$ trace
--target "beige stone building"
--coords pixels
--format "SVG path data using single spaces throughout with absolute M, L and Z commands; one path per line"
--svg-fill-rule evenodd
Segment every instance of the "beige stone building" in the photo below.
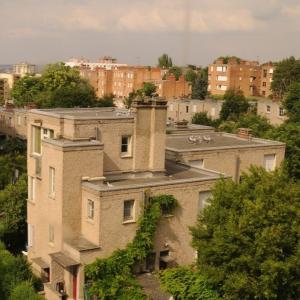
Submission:
M 221 109 L 222 109 L 222 105 L 224 101 L 207 98 L 208 99 L 202 100 L 185 99 L 181 100 L 169 100 L 168 103 L 167 117 L 170 122 L 174 122 L 183 120 L 187 120 L 191 124 L 193 116 L 197 113 L 203 112 L 207 112 L 207 115 L 214 120 L 219 118 Z
M 279 100 L 265 98 L 265 99 L 260 98 L 257 102 L 257 114 L 262 116 L 266 118 L 270 121 L 271 124 L 276 125 L 281 125 L 287 118 L 286 113 L 284 109 L 281 101 Z
M 14 64 L 13 67 L 13 74 L 14 74 L 18 75 L 22 77 L 26 75 L 32 75 L 36 74 L 37 69 L 36 65 L 27 63 L 28 62 L 21 62 L 23 63 Z
M 165 101 L 151 99 L 147 102 L 135 103 L 132 111 L 113 108 L 81 109 L 33 109 L 26 112 L 28 152 L 28 257 L 36 274 L 43 278 L 46 299 L 83 299 L 84 277 L 84 266 L 92 262 L 98 257 L 107 257 L 116 249 L 125 247 L 134 237 L 137 227 L 137 220 L 149 195 L 173 194 L 179 203 L 179 207 L 170 215 L 164 215 L 159 225 L 155 238 L 153 260 L 148 260 L 139 267 L 143 270 L 159 269 L 163 262 L 170 261 L 174 264 L 191 264 L 195 259 L 195 253 L 191 245 L 189 227 L 196 223 L 198 213 L 204 206 L 212 188 L 220 176 L 231 177 L 238 182 L 242 172 L 247 170 L 251 164 L 262 166 L 271 171 L 283 161 L 285 145 L 281 143 L 253 138 L 246 134 L 238 136 L 222 133 L 214 133 L 213 128 L 205 126 L 188 125 L 178 122 L 172 125 L 167 122 L 167 106 Z M 5 111 L 0 115 L 5 117 L 17 114 L 17 110 Z M 0 131 L 6 130 L 6 121 Z

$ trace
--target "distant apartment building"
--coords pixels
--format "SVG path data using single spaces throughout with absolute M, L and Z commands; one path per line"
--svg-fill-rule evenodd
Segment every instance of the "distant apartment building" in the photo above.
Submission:
M 215 60 L 213 64 L 209 65 L 208 74 L 208 90 L 211 94 L 216 95 L 224 95 L 226 91 L 230 89 L 238 90 L 242 90 L 245 96 L 259 96 L 260 92 L 260 85 L 261 71 L 259 63 L 256 61 L 249 61 L 243 60 L 236 58 L 230 58 L 228 59 L 220 58 Z
M 220 176 L 231 177 L 238 182 L 242 173 L 251 165 L 264 166 L 269 172 L 279 166 L 284 157 L 285 147 L 283 143 L 253 138 L 244 130 L 237 135 L 215 132 L 212 127 L 192 125 L 188 125 L 184 122 L 167 123 L 167 102 L 157 99 L 149 99 L 145 102 L 134 101 L 132 111 L 115 108 L 67 109 L 34 109 L 26 111 L 28 167 L 28 258 L 36 274 L 40 276 L 44 283 L 45 296 L 47 300 L 68 299 L 84 300 L 84 288 L 85 284 L 84 267 L 98 258 L 108 257 L 114 250 L 123 248 L 135 237 L 138 218 L 149 195 L 172 194 L 178 200 L 179 206 L 171 215 L 164 213 L 155 236 L 151 265 L 141 262 L 140 270 L 147 271 L 175 264 L 192 264 L 195 260 L 196 254 L 191 245 L 191 236 L 188 228 L 196 223 L 198 214 L 202 210 L 211 194 L 211 190 Z M 17 127 L 19 110 L 13 109 L 0 112 L 0 120 L 11 118 L 11 127 Z M 8 129 L 6 120 L 0 128 L 2 132 Z
M 13 74 L 14 74 L 18 75 L 22 77 L 26 75 L 31 75 L 36 74 L 37 70 L 36 65 L 27 63 L 28 62 L 21 62 L 23 63 L 14 64 L 13 67 Z
M 261 65 L 261 77 L 260 94 L 263 98 L 264 97 L 268 98 L 272 96 L 272 92 L 271 87 L 273 75 L 274 71 L 276 67 L 274 63 L 270 62 Z
M 129 66 L 120 66 L 109 69 L 101 67 L 92 69 L 85 66 L 79 68 L 81 76 L 88 81 L 94 87 L 98 97 L 102 97 L 105 95 L 113 94 L 117 98 L 123 98 L 128 97 L 130 93 L 142 88 L 144 82 L 150 82 L 156 85 L 158 96 L 168 99 L 175 98 L 179 98 L 187 96 L 191 93 L 191 85 L 181 76 L 177 81 L 174 75 L 167 75 L 167 70 L 162 69 L 155 67 Z

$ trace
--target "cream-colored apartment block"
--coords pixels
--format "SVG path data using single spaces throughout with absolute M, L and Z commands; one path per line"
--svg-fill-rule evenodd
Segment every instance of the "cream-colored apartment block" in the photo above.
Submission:
M 156 232 L 153 254 L 145 262 L 140 264 L 136 271 L 149 271 L 170 265 L 183 264 L 192 264 L 195 260 L 195 252 L 191 245 L 191 236 L 188 228 L 195 224 L 199 212 L 204 206 L 212 188 L 221 176 L 239 181 L 242 172 L 247 171 L 250 165 L 262 166 L 270 171 L 279 166 L 284 157 L 285 145 L 281 143 L 253 138 L 246 134 L 248 130 L 242 130 L 239 136 L 222 133 L 215 133 L 209 126 L 187 125 L 184 121 L 171 124 L 167 120 L 167 102 L 157 99 L 148 99 L 143 102 L 135 102 L 131 111 L 116 108 L 64 109 L 34 109 L 26 111 L 28 170 L 28 258 L 35 273 L 43 278 L 46 299 L 84 299 L 84 267 L 98 258 L 108 257 L 114 250 L 123 248 L 134 238 L 137 227 L 137 221 L 149 196 L 163 194 L 173 194 L 180 204 L 171 215 L 164 215 Z M 0 112 L 6 118 L 18 114 L 18 110 Z M 0 130 L 9 133 L 5 124 Z
M 264 98 L 266 99 L 260 98 L 257 101 L 257 114 L 266 118 L 270 121 L 271 124 L 276 125 L 281 125 L 287 118 L 286 113 L 280 100 L 272 99 Z

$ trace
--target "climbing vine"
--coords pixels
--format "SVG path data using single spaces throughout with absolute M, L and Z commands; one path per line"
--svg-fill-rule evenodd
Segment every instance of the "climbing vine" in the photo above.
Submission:
M 85 271 L 86 278 L 90 284 L 88 289 L 88 293 L 97 297 L 101 300 L 123 300 L 127 299 L 136 300 L 134 299 L 142 300 L 147 298 L 143 293 L 142 289 L 135 279 L 132 271 L 133 267 L 136 262 L 140 262 L 146 259 L 147 255 L 151 253 L 153 249 L 153 243 L 155 232 L 162 214 L 162 209 L 167 210 L 170 212 L 174 210 L 178 204 L 174 196 L 170 195 L 151 196 L 145 205 L 144 212 L 140 217 L 138 223 L 138 228 L 135 236 L 132 242 L 127 245 L 125 249 L 115 251 L 110 257 L 102 259 L 98 259 L 94 262 L 86 266 Z

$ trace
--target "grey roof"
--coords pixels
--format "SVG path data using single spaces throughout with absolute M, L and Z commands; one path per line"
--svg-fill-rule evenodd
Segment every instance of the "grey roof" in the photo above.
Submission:
M 132 119 L 134 116 L 134 114 L 128 110 L 124 109 L 114 108 L 57 108 L 53 109 L 35 109 L 30 111 L 33 113 L 59 118 L 69 119 L 84 120 L 89 120 L 96 119 L 94 120 L 103 119 L 128 119 L 128 118 Z
M 192 136 L 201 137 L 205 137 L 211 140 L 208 142 L 203 141 L 199 143 L 191 143 L 189 140 L 189 136 L 185 135 L 167 135 L 166 146 L 167 150 L 178 152 L 196 151 L 205 150 L 227 149 L 255 147 L 284 146 L 285 144 L 280 142 L 274 141 L 255 138 L 245 139 L 247 138 L 241 138 L 236 135 L 232 134 L 222 133 L 209 133 L 204 134 L 198 134 Z
M 80 263 L 76 261 L 72 258 L 66 254 L 62 252 L 58 252 L 49 254 L 50 255 L 52 259 L 65 268 L 67 267 L 76 266 L 74 265 L 79 265 Z
M 158 174 L 138 174 L 130 173 L 126 176 L 124 175 L 118 179 L 114 178 L 107 178 L 106 182 L 101 181 L 89 182 L 83 182 L 83 186 L 97 191 L 111 191 L 118 190 L 139 188 L 144 187 L 150 187 L 167 185 L 178 184 L 211 180 L 219 179 L 223 174 L 216 172 L 195 168 L 182 164 L 177 163 L 170 161 L 166 161 L 166 172 Z
M 82 237 L 78 237 L 66 241 L 66 243 L 73 247 L 74 248 L 78 251 L 80 252 L 85 251 L 93 250 L 98 249 L 100 249 L 100 246 L 95 245 L 97 244 L 92 243 L 84 238 Z

